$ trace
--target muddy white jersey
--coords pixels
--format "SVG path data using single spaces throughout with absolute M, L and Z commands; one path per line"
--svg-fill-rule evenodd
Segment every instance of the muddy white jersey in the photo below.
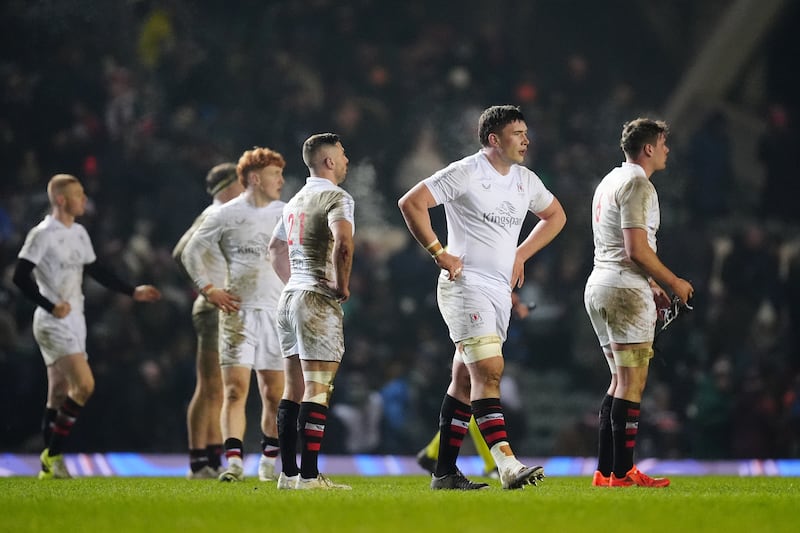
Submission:
M 198 288 L 202 288 L 212 282 L 207 264 L 212 264 L 208 257 L 215 255 L 222 257 L 226 266 L 225 290 L 241 298 L 241 308 L 275 308 L 283 286 L 270 264 L 268 245 L 273 230 L 279 220 L 285 202 L 275 201 L 263 207 L 257 207 L 249 203 L 244 193 L 236 198 L 210 211 L 187 244 L 182 256 L 183 263 Z
M 223 287 L 225 282 L 227 267 L 224 257 L 220 254 L 207 254 L 204 258 L 206 273 L 210 283 L 217 287 Z M 215 200 L 199 214 L 187 232 L 189 239 L 212 211 L 213 212 L 223 204 L 220 200 Z M 194 302 L 192 311 L 193 315 L 207 311 L 216 311 L 216 307 L 205 299 L 202 295 L 198 295 Z M 184 264 L 183 256 L 181 251 L 181 264 Z M 212 329 L 216 333 L 216 321 Z M 183 248 L 187 245 L 184 243 Z
M 225 258 L 220 254 L 211 254 L 205 258 L 205 265 L 207 274 L 209 278 L 209 282 L 218 287 L 223 286 L 226 278 L 227 268 Z M 213 212 L 223 205 L 222 202 L 215 200 L 212 204 L 207 207 L 198 217 L 195 223 L 197 227 L 201 226 L 204 220 Z
M 69 228 L 48 214 L 41 223 L 30 230 L 17 257 L 30 261 L 36 266 L 33 272 L 40 293 L 52 302 L 67 301 L 73 309 L 82 312 L 84 299 L 82 287 L 84 265 L 92 263 L 97 259 L 88 233 L 82 225 L 74 221 Z
M 592 225 L 594 245 L 594 267 L 587 283 L 622 288 L 649 288 L 646 273 L 628 258 L 624 244 L 623 229 L 638 228 L 645 230 L 650 247 L 656 252 L 656 233 L 660 224 L 660 210 L 656 189 L 646 175 L 642 167 L 636 164 L 625 162 L 605 176 L 595 190 L 592 207 Z
M 541 212 L 551 205 L 554 197 L 534 172 L 521 165 L 512 165 L 508 174 L 502 175 L 496 171 L 483 152 L 479 152 L 451 164 L 423 181 L 439 205 L 444 204 L 447 223 L 447 251 L 463 260 L 463 278 L 473 280 L 480 284 L 492 284 L 503 283 L 509 287 L 521 229 L 528 211 Z
M 306 183 L 284 207 L 281 221 L 275 229 L 273 236 L 288 243 L 290 267 L 290 278 L 286 286 L 286 290 L 306 290 L 320 293 L 335 298 L 335 294 L 320 280 L 335 280 L 332 253 L 334 241 L 330 227 L 335 221 L 344 220 L 350 222 L 355 232 L 354 215 L 354 202 L 352 196 L 343 189 L 326 179 L 315 177 L 308 177 Z

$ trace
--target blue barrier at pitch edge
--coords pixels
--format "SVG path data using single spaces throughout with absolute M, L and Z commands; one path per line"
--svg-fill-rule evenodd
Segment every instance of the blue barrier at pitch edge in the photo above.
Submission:
M 91 454 L 65 454 L 65 462 L 74 477 L 90 476 L 153 477 L 183 477 L 188 470 L 188 456 L 180 454 L 148 454 L 112 452 Z M 640 459 L 638 464 L 642 470 L 655 475 L 684 475 L 691 476 L 708 475 L 800 477 L 800 459 L 713 461 Z M 420 475 L 425 473 L 417 464 L 414 456 L 343 455 L 331 456 L 321 455 L 319 461 L 320 471 L 330 474 L 376 476 L 399 475 Z M 543 465 L 549 477 L 568 476 L 591 476 L 595 468 L 595 458 L 570 457 L 522 458 L 523 463 Z M 13 476 L 35 476 L 39 469 L 38 455 L 5 453 L 0 455 L 0 477 Z M 480 476 L 483 471 L 483 463 L 479 456 L 465 456 L 459 458 L 459 467 L 467 476 Z M 250 454 L 245 457 L 245 474 L 252 476 L 257 476 L 258 454 Z

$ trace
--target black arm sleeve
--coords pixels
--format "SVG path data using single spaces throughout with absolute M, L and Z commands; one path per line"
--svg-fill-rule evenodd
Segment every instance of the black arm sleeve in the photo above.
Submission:
M 96 260 L 95 262 L 88 264 L 84 267 L 84 271 L 101 284 L 111 290 L 132 296 L 136 288 L 121 279 L 107 267 L 101 264 Z
M 40 307 L 51 313 L 56 305 L 46 298 L 40 293 L 32 275 L 35 264 L 25 259 L 20 258 L 17 262 L 13 276 L 13 282 L 21 291 L 26 297 Z

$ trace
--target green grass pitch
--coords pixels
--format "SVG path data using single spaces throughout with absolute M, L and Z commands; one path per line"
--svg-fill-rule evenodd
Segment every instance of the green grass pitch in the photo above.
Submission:
M 241 483 L 223 484 L 215 481 L 172 478 L 83 478 L 43 481 L 25 477 L 0 478 L 0 531 L 7 532 L 185 532 L 368 532 L 377 531 L 438 532 L 521 531 L 558 532 L 582 531 L 639 532 L 749 531 L 780 532 L 800 532 L 800 478 L 752 477 L 672 477 L 672 486 L 665 489 L 622 488 L 614 489 L 591 487 L 589 477 L 550 477 L 538 486 L 515 491 L 500 490 L 498 482 L 492 481 L 492 490 L 470 492 L 430 491 L 428 478 L 420 475 L 384 477 L 333 476 L 334 480 L 351 484 L 353 491 L 278 491 L 273 483 L 261 483 L 252 477 Z

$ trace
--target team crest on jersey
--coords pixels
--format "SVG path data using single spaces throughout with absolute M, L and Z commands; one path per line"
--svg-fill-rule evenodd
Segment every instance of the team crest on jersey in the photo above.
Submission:
M 516 185 L 517 193 L 520 195 L 524 195 L 525 191 L 525 189 L 521 181 L 522 180 L 518 180 Z
M 478 312 L 473 312 L 469 313 L 469 318 L 470 322 L 472 325 L 481 324 L 483 323 L 483 319 L 480 313 Z

